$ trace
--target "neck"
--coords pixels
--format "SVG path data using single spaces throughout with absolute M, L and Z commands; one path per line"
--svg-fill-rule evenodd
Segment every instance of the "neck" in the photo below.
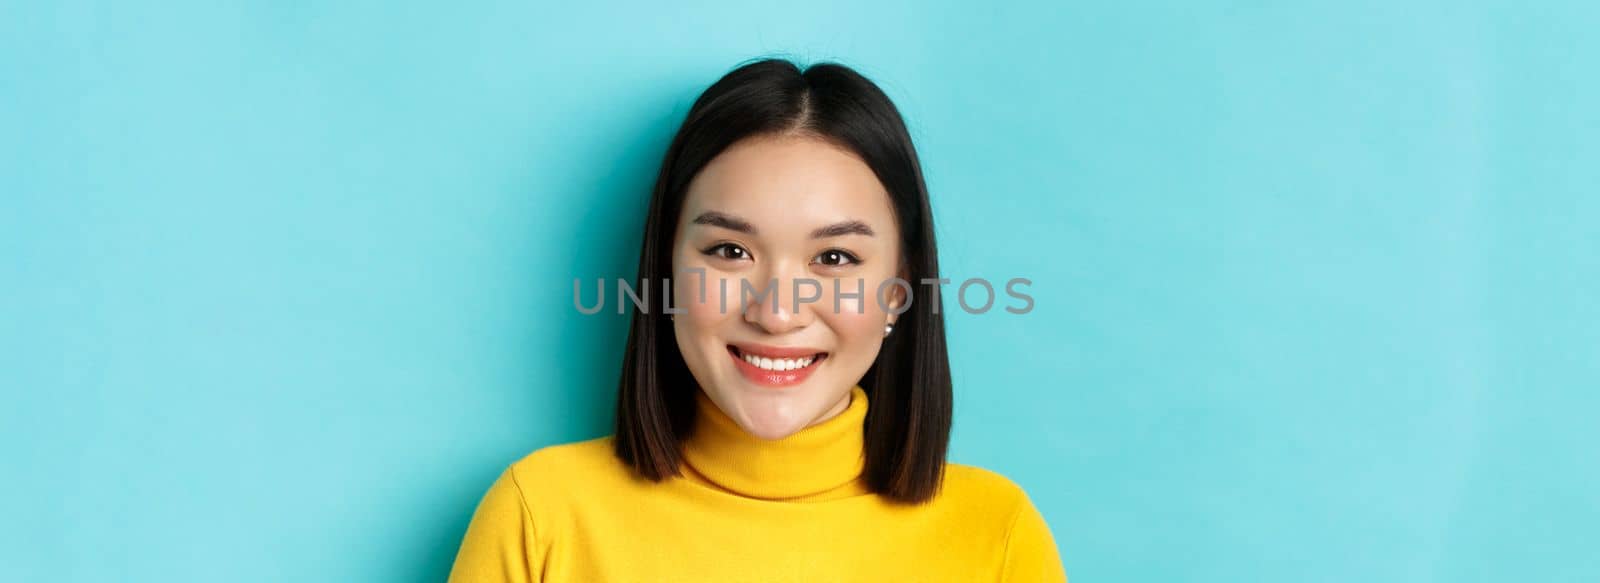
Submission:
M 852 386 L 848 397 L 824 418 L 783 439 L 767 440 L 749 434 L 699 389 L 695 391 L 696 415 L 693 432 L 684 443 L 684 459 L 692 476 L 708 484 L 738 495 L 769 500 L 791 499 L 810 500 L 848 496 L 867 492 L 859 480 L 864 464 L 863 424 L 868 407 L 867 395 L 860 385 Z

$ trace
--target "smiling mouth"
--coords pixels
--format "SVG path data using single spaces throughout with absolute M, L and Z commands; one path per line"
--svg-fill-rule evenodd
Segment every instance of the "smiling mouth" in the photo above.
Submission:
M 764 372 L 779 373 L 806 370 L 820 363 L 828 357 L 828 352 L 819 352 L 803 356 L 776 357 L 744 352 L 734 345 L 728 345 L 728 350 L 732 356 Z

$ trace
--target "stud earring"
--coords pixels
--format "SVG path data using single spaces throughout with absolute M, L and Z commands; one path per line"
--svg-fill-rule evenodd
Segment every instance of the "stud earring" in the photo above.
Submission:
M 889 323 L 885 325 L 884 335 L 885 337 L 889 336 L 893 329 L 893 323 Z

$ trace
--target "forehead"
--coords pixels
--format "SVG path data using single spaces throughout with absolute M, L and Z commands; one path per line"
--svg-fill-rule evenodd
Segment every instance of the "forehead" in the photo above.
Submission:
M 758 224 L 810 226 L 812 222 L 826 222 L 847 218 L 866 221 L 881 229 L 892 228 L 893 218 L 888 195 L 871 169 L 854 153 L 814 137 L 800 136 L 760 136 L 738 141 L 708 163 L 690 183 L 684 205 L 684 218 L 690 219 L 704 211 L 713 210 L 735 214 Z

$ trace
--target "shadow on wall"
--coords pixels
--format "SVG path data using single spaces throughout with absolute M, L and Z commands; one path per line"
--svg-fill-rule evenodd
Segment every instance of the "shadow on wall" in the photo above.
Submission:
M 523 382 L 502 389 L 527 395 L 549 390 L 545 400 L 509 399 L 531 405 L 521 413 L 532 427 L 565 427 L 558 435 L 544 434 L 544 442 L 509 443 L 504 451 L 522 452 L 512 458 L 494 457 L 464 475 L 442 475 L 431 499 L 421 505 L 418 549 L 396 558 L 416 562 L 416 580 L 435 583 L 446 579 L 470 519 L 486 488 L 512 460 L 540 447 L 612 434 L 615 396 L 630 314 L 615 314 L 615 285 L 611 285 L 605 311 L 583 316 L 573 308 L 572 279 L 582 278 L 591 294 L 596 278 L 634 277 L 645 216 L 662 155 L 704 80 L 682 74 L 690 82 L 644 86 L 629 102 L 633 112 L 591 107 L 577 114 L 566 112 L 546 114 L 567 127 L 539 128 L 571 137 L 585 168 L 570 172 L 574 179 L 551 180 L 548 176 L 522 178 L 524 195 L 540 200 L 539 209 L 565 209 L 573 215 L 535 223 L 560 226 L 532 238 L 540 248 L 533 255 L 555 259 L 545 262 L 550 268 L 527 274 L 530 291 L 524 313 L 513 315 L 528 336 L 527 346 L 559 348 L 559 354 L 544 358 L 530 354 Z M 506 265 L 506 271 L 529 271 L 528 265 Z

